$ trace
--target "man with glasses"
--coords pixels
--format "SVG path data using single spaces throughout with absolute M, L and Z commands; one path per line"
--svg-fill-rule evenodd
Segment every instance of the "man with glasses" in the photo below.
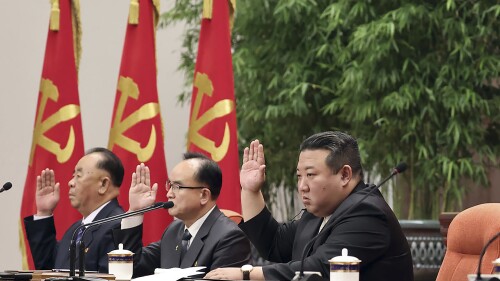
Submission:
M 241 266 L 249 262 L 250 256 L 250 244 L 246 237 L 236 224 L 228 218 L 217 208 L 216 201 L 221 191 L 222 181 L 222 173 L 217 163 L 202 154 L 189 152 L 184 154 L 184 160 L 174 167 L 166 184 L 168 200 L 173 202 L 174 206 L 168 210 L 169 214 L 178 218 L 167 227 L 160 240 L 142 247 L 143 215 L 122 219 L 121 228 L 114 230 L 115 244 L 124 243 L 124 248 L 134 252 L 134 278 L 154 273 L 155 268 L 163 268 L 205 266 L 205 272 L 221 267 L 236 266 Z M 136 171 L 132 176 L 132 181 L 129 193 L 130 212 L 152 205 L 155 201 L 158 185 L 150 183 L 150 169 L 142 164 L 137 166 Z
M 53 213 L 60 199 L 60 185 L 55 179 L 54 171 L 50 169 L 43 170 L 37 178 L 36 195 L 36 214 L 23 219 L 28 240 L 36 269 L 69 269 L 69 254 L 70 242 L 75 229 L 83 224 L 123 213 L 123 209 L 119 205 L 117 199 L 124 174 L 124 169 L 121 161 L 114 153 L 105 148 L 92 148 L 80 159 L 75 168 L 72 179 L 68 182 L 69 188 L 69 198 L 71 205 L 82 215 L 83 219 L 76 222 L 69 227 L 60 241 L 56 241 L 56 232 Z M 90 228 L 84 237 L 81 237 L 82 233 L 78 233 L 76 239 L 83 239 L 86 246 L 85 269 L 107 273 L 108 269 L 107 253 L 115 249 L 111 228 L 119 228 L 119 222 L 102 225 L 94 228 Z

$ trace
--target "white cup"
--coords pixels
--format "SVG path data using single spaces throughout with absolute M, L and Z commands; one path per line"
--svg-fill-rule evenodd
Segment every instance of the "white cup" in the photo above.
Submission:
M 108 269 L 109 273 L 114 275 L 116 280 L 131 280 L 133 273 L 133 252 L 123 249 L 123 244 L 119 243 L 119 250 L 114 250 L 108 253 L 108 265 L 109 265 Z
M 359 274 L 360 262 L 362 261 L 355 257 L 349 256 L 348 255 L 347 249 L 343 248 L 342 251 L 342 256 L 338 256 L 333 258 L 329 260 L 330 266 L 330 281 L 359 281 Z

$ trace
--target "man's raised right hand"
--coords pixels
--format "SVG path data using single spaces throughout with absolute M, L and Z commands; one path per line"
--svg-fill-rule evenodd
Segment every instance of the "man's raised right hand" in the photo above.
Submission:
M 139 165 L 137 165 L 136 170 L 132 175 L 131 186 L 129 190 L 129 211 L 133 211 L 148 207 L 154 204 L 156 197 L 158 186 L 156 182 L 151 188 L 150 177 L 150 172 L 149 167 L 142 163 Z
M 55 174 L 53 170 L 47 168 L 41 172 L 41 175 L 37 176 L 36 185 L 36 194 L 35 198 L 36 202 L 37 214 L 35 215 L 42 216 L 48 216 L 52 215 L 60 199 L 60 192 L 59 183 L 55 183 Z

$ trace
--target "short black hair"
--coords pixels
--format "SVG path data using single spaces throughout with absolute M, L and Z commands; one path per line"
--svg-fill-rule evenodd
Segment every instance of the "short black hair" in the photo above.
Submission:
M 363 179 L 363 172 L 359 150 L 357 141 L 351 136 L 349 134 L 337 131 L 327 131 L 319 133 L 313 135 L 304 140 L 300 146 L 300 151 L 309 150 L 318 150 L 320 149 L 329 150 L 330 152 L 326 159 L 326 163 L 331 169 L 334 174 L 337 174 L 344 165 L 349 165 L 352 169 L 354 175 L 358 174 Z
M 183 160 L 194 159 L 199 159 L 200 163 L 200 166 L 194 174 L 194 179 L 199 182 L 208 185 L 209 190 L 211 191 L 212 199 L 215 200 L 217 199 L 221 191 L 222 183 L 222 172 L 218 164 L 213 160 L 205 155 L 201 153 L 195 152 L 187 152 L 183 154 Z
M 89 149 L 86 153 L 86 156 L 93 153 L 97 153 L 101 155 L 103 159 L 97 162 L 97 168 L 104 170 L 108 172 L 110 176 L 112 184 L 117 187 L 120 187 L 123 181 L 124 175 L 124 168 L 122 163 L 120 159 L 111 151 L 105 148 L 99 147 Z

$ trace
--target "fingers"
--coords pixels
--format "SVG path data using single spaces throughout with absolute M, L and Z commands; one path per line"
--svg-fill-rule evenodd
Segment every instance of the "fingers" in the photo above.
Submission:
M 38 191 L 40 191 L 45 188 L 48 187 L 53 187 L 55 184 L 55 175 L 53 170 L 47 168 L 43 170 L 42 171 L 40 175 L 41 176 L 37 176 L 37 180 L 36 182 L 37 186 L 36 187 Z
M 41 175 L 41 188 L 45 187 L 50 185 L 49 170 L 47 167 L 46 169 L 42 170 Z
M 253 160 L 260 161 L 259 157 L 263 157 L 263 147 L 260 143 L 259 140 L 255 140 L 250 143 L 249 147 L 244 148 L 243 163 Z
M 243 163 L 244 163 L 248 162 L 249 158 L 249 148 L 247 147 L 244 148 L 243 157 Z
M 42 181 L 41 176 L 37 176 L 36 183 L 36 190 L 39 191 L 42 189 Z
M 264 175 L 265 175 L 265 171 L 266 165 L 262 165 L 259 167 L 259 171 Z
M 144 176 L 145 178 L 144 183 L 148 186 L 150 186 L 151 182 L 150 184 L 150 170 L 148 166 L 146 166 L 143 168 L 144 172 Z M 143 163 L 142 165 L 144 165 Z
M 208 279 L 217 279 L 215 278 L 218 274 L 218 272 L 216 268 L 215 270 L 213 270 L 206 274 L 207 275 L 203 278 Z
M 141 163 L 140 166 L 140 173 L 139 175 L 140 179 L 140 183 L 145 183 L 146 181 L 146 171 L 144 163 Z
M 154 184 L 153 185 L 151 189 L 151 196 L 155 198 L 156 198 L 156 196 L 158 188 L 158 184 L 156 183 Z
M 54 194 L 59 195 L 60 193 L 60 184 L 58 183 L 57 182 L 54 186 Z
M 264 163 L 265 165 L 265 160 L 264 149 L 262 144 L 260 144 L 258 145 L 257 154 L 257 161 L 258 163 L 263 165 Z
M 132 175 L 131 184 L 131 188 L 135 187 L 137 184 L 136 175 L 137 175 L 135 171 Z
M 133 187 L 137 186 L 137 185 L 140 181 L 140 165 L 137 165 L 136 168 L 135 172 L 132 174 L 131 187 Z
M 249 160 L 254 160 L 254 146 L 255 140 L 251 142 L 249 148 L 249 156 L 248 154 Z
M 137 164 L 135 172 L 132 174 L 131 187 L 135 187 L 142 183 L 143 183 L 149 186 L 150 182 L 150 178 L 149 168 L 143 163 L 142 163 L 138 165 Z
M 132 176 L 131 188 L 134 188 L 135 192 L 145 197 L 149 197 L 151 196 L 156 197 L 156 193 L 159 186 L 155 183 L 151 188 L 150 168 L 143 163 L 136 166 L 136 170 Z
M 56 184 L 55 181 L 55 174 L 53 170 L 51 169 L 49 170 L 48 171 L 48 180 L 49 186 L 54 186 Z

